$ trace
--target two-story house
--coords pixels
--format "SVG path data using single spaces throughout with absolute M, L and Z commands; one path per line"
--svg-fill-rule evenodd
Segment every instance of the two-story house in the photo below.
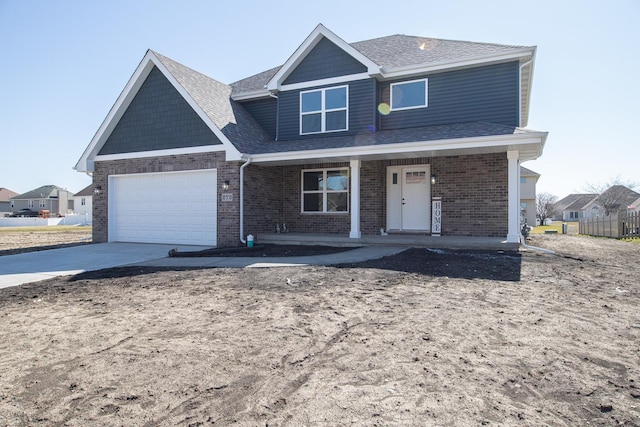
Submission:
M 247 234 L 273 233 L 278 224 L 285 224 L 289 231 L 299 233 L 326 233 L 358 239 L 363 235 L 385 232 L 500 237 L 517 244 L 520 218 L 520 162 L 541 156 L 547 133 L 526 129 L 536 48 L 394 35 L 349 44 L 320 24 L 282 65 L 227 85 L 149 50 L 75 167 L 94 176 L 94 241 L 152 242 L 233 246 L 245 241 Z M 438 216 L 431 212 L 435 200 Z
M 540 174 L 522 166 L 520 168 L 520 193 L 521 223 L 525 222 L 533 227 L 538 224 L 536 220 L 536 186 L 537 182 L 540 177 Z
M 48 211 L 51 216 L 64 216 L 71 212 L 69 202 L 71 199 L 72 193 L 65 189 L 54 185 L 45 185 L 22 194 L 16 195 L 11 198 L 11 206 L 12 212 L 16 213 L 22 210 L 27 209 L 34 212 L 38 212 L 44 210 Z

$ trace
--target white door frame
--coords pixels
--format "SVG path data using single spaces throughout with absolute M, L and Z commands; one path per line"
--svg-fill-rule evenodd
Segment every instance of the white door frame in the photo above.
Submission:
M 430 181 L 430 164 L 418 164 L 420 165 L 387 166 L 387 231 L 410 232 L 426 232 L 430 231 L 431 219 L 430 192 L 431 194 Z M 417 178 L 420 180 L 424 179 L 424 184 L 417 183 L 424 191 L 418 193 L 421 199 L 414 199 L 410 194 L 409 188 L 406 183 L 407 176 L 407 172 L 418 172 Z M 415 215 L 417 213 L 424 216 L 418 220 L 420 223 L 418 227 L 407 223 L 411 215 Z

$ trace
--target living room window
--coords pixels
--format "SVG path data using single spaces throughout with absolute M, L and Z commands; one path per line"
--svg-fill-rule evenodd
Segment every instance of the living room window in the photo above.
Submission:
M 341 168 L 339 169 L 329 169 L 307 170 L 302 170 L 302 213 L 344 213 L 348 212 L 349 188 L 349 172 L 347 168 Z
M 401 110 L 428 107 L 428 79 L 422 79 L 420 80 L 416 80 L 398 83 L 392 83 L 390 91 L 391 93 L 391 110 Z
M 343 131 L 348 129 L 348 86 L 340 86 L 338 87 L 326 88 L 317 90 L 305 91 L 300 93 L 300 135 L 330 132 Z

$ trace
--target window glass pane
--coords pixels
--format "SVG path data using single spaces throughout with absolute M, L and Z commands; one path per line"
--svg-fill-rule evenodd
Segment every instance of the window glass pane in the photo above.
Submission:
M 348 170 L 328 170 L 327 173 L 327 190 L 334 191 L 341 191 L 348 190 Z
M 322 190 L 323 182 L 323 171 L 314 171 L 312 172 L 304 172 L 303 177 L 303 191 L 315 191 Z
M 317 111 L 321 110 L 321 91 L 317 91 L 313 92 L 302 93 L 301 106 L 301 112 L 308 112 Z
M 319 212 L 323 211 L 322 193 L 313 193 L 309 194 L 304 194 L 303 199 L 303 212 Z
M 341 111 L 326 112 L 326 131 L 339 130 L 343 130 L 347 128 L 346 119 L 346 111 Z
M 306 133 L 319 132 L 321 131 L 321 114 L 320 113 L 316 114 L 308 114 L 302 116 L 302 133 Z
M 327 193 L 327 212 L 347 212 L 347 192 L 341 193 Z
M 421 81 L 417 82 L 399 84 L 392 86 L 392 108 L 403 108 L 421 106 L 426 105 L 426 98 L 425 81 Z
M 346 87 L 341 88 L 331 89 L 325 91 L 325 109 L 346 108 Z

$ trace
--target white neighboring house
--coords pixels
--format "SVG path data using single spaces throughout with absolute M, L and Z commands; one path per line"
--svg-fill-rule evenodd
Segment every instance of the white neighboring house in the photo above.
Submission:
M 530 225 L 537 225 L 536 214 L 536 186 L 537 182 L 541 175 L 533 171 L 522 166 L 520 166 L 520 199 L 521 219 L 521 223 L 527 222 Z
M 75 215 L 85 216 L 85 221 L 88 225 L 92 223 L 93 197 L 93 184 L 91 184 L 72 196 L 73 202 L 73 210 Z

